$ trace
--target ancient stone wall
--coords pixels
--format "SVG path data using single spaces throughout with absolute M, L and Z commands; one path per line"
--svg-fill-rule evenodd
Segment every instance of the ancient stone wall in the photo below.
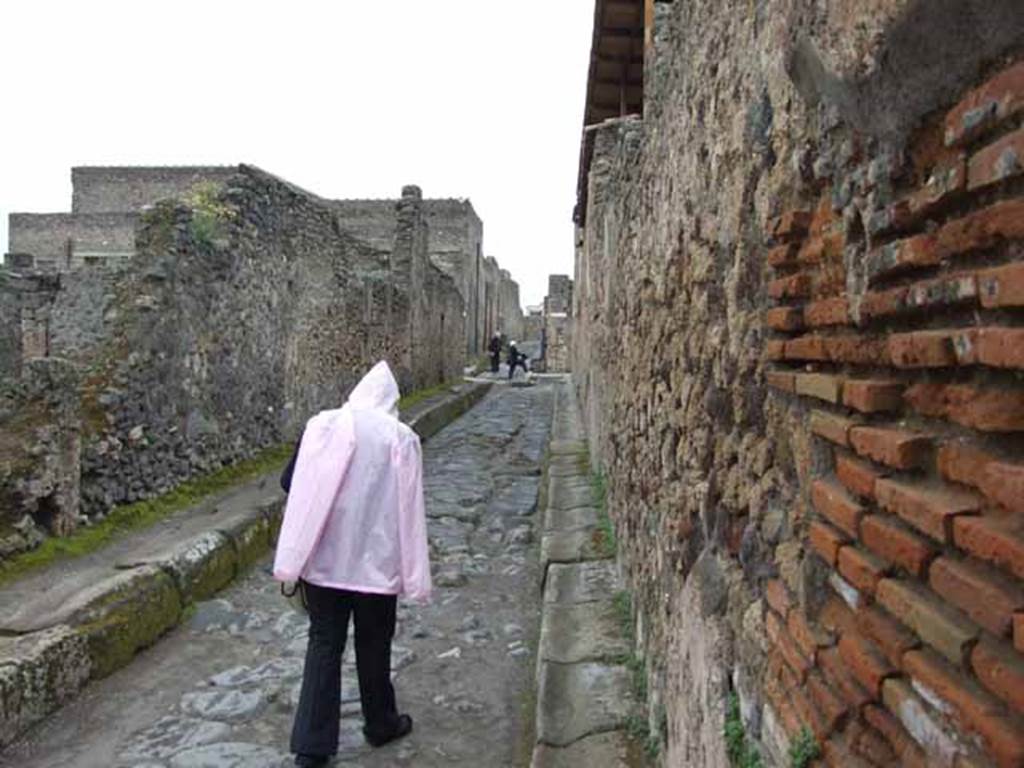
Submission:
M 83 266 L 103 266 L 116 265 L 134 256 L 134 235 L 137 216 L 131 213 L 47 214 L 14 213 L 9 215 L 9 253 L 33 257 L 30 267 L 44 271 L 66 271 Z
M 36 273 L 24 274 L 0 270 L 0 379 L 20 376 L 24 360 L 34 357 L 48 355 L 51 347 L 50 320 L 50 310 L 55 292 L 59 289 L 59 281 L 54 275 Z
M 40 358 L 25 362 L 20 377 L 0 379 L 0 522 L 0 559 L 38 545 L 45 532 L 59 536 L 70 532 L 78 523 L 79 471 L 81 443 L 80 432 L 79 377 L 74 366 L 58 358 Z
M 556 313 L 571 313 L 573 304 L 573 293 L 572 280 L 566 275 L 549 275 L 548 293 L 545 300 L 546 311 Z
M 499 273 L 498 296 L 499 315 L 498 320 L 498 329 L 505 334 L 508 338 L 518 340 L 523 339 L 523 312 L 520 300 L 519 285 L 513 280 L 509 271 L 502 269 Z
M 454 281 L 464 301 L 465 317 L 459 317 L 453 325 L 450 317 L 445 321 L 448 327 L 465 327 L 464 350 L 466 355 L 477 355 L 496 329 L 518 330 L 521 326 L 522 312 L 519 302 L 518 287 L 507 270 L 501 270 L 494 257 L 482 257 L 483 225 L 468 200 L 446 199 L 427 199 L 420 202 L 421 215 L 428 234 L 427 245 L 430 261 Z M 392 252 L 397 212 L 396 200 L 342 200 L 329 202 L 338 212 L 343 227 L 383 251 Z
M 357 237 L 383 252 L 390 253 L 394 246 L 396 214 L 396 201 L 392 199 L 381 199 L 379 200 L 347 200 L 331 201 L 331 205 L 337 210 L 345 228 Z
M 136 211 L 159 200 L 181 197 L 202 182 L 223 183 L 236 172 L 235 166 L 213 166 L 207 167 L 183 166 L 179 167 L 77 167 L 72 169 L 72 212 L 76 214 L 87 214 Z
M 596 130 L 577 264 L 573 364 L 595 451 L 608 475 L 609 504 L 637 604 L 638 636 L 648 669 L 650 725 L 664 740 L 666 765 L 727 765 L 723 733 L 727 695 L 737 692 L 744 726 L 772 764 L 787 764 L 786 747 L 801 728 L 810 728 L 828 765 L 1024 765 L 1024 532 L 1019 478 L 1024 474 L 1024 389 L 1019 381 L 1024 227 L 1021 120 L 1024 109 L 1024 21 L 1015 2 L 770 2 L 658 3 L 653 47 L 648 52 L 643 118 L 616 120 Z
M 81 418 L 81 461 L 62 464 L 69 470 L 81 468 L 81 511 L 88 516 L 104 513 L 112 506 L 163 493 L 184 480 L 251 456 L 265 447 L 293 438 L 306 419 L 318 410 L 341 405 L 349 389 L 372 364 L 383 357 L 392 364 L 404 392 L 458 377 L 462 369 L 462 327 L 441 326 L 462 315 L 462 301 L 452 281 L 429 262 L 426 227 L 413 200 L 411 216 L 399 215 L 410 226 L 396 235 L 392 258 L 345 232 L 332 207 L 262 171 L 243 166 L 204 207 L 190 208 L 175 200 L 161 203 L 142 214 L 136 238 L 137 256 L 121 270 L 79 270 L 53 277 L 59 284 L 47 309 L 48 355 L 65 357 L 82 382 L 74 391 Z M 55 453 L 36 439 L 47 424 L 23 425 L 13 407 L 0 415 L 0 432 L 18 442 L 0 462 L 8 474 L 0 478 L 0 494 L 20 486 L 19 462 L 26 456 Z M 4 506 L 3 522 L 11 525 L 30 504 Z M 76 522 L 79 510 L 74 504 L 61 515 Z

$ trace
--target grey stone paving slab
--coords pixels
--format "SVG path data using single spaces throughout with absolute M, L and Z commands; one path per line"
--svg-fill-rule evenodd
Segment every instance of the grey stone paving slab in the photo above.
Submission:
M 590 734 L 622 727 L 630 712 L 630 674 L 625 666 L 596 663 L 560 664 L 552 662 L 544 662 L 539 665 L 537 724 L 537 742 L 555 746 L 566 746 Z
M 616 730 L 591 735 L 564 747 L 557 747 L 539 743 L 534 751 L 530 768 L 629 768 L 637 764 L 636 748 L 629 740 L 624 731 Z
M 564 663 L 599 660 L 610 660 L 628 653 L 630 646 L 611 600 L 603 600 L 576 604 L 553 603 L 544 606 L 539 653 L 540 660 Z
M 195 718 L 169 716 L 160 719 L 151 727 L 137 734 L 131 743 L 121 751 L 120 756 L 123 760 L 165 759 L 188 749 L 222 740 L 229 734 L 231 728 L 227 724 Z
M 598 559 L 602 556 L 595 543 L 595 537 L 599 529 L 593 526 L 587 526 L 582 528 L 554 531 L 545 534 L 542 540 L 540 557 L 542 568 L 546 568 L 550 563 L 567 563 Z
M 599 510 L 595 507 L 579 507 L 572 509 L 563 510 L 550 508 L 545 511 L 544 528 L 546 532 L 566 530 L 576 530 L 586 527 L 593 527 L 597 525 L 599 520 Z
M 619 581 L 615 562 L 611 560 L 589 561 L 573 564 L 552 564 L 548 569 L 545 585 L 544 603 L 581 603 L 591 601 L 606 600 L 618 591 Z
M 237 721 L 246 720 L 259 713 L 267 703 L 265 695 L 259 690 L 248 691 L 232 690 L 195 691 L 184 695 L 181 701 L 182 711 L 189 715 L 208 720 Z

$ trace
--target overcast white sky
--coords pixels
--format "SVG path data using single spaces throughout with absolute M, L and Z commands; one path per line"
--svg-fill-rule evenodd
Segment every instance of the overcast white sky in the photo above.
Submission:
M 572 213 L 594 0 L 293 0 L 276 2 L 221 0 L 150 2 L 18 0 L 0 3 L 0 57 L 5 107 L 0 127 L 0 245 L 7 249 L 7 213 L 70 210 L 70 168 L 74 165 L 255 164 L 325 197 L 398 197 L 402 184 L 419 183 L 427 197 L 469 197 L 485 225 L 485 253 L 496 256 L 520 284 L 523 304 L 541 302 L 549 273 L 572 273 Z

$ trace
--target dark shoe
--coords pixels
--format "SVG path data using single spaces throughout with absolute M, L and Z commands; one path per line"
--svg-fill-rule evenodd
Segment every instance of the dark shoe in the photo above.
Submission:
M 295 765 L 301 768 L 325 768 L 330 763 L 330 758 L 325 756 L 300 755 L 295 756 Z
M 372 734 L 364 728 L 364 734 L 368 742 L 374 747 L 379 747 L 405 736 L 412 731 L 413 723 L 411 716 L 404 714 L 398 717 L 397 725 L 393 731 L 385 735 Z

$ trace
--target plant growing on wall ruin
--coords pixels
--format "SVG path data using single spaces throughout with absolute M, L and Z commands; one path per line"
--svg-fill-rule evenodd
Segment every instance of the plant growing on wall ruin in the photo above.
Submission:
M 726 748 L 730 763 L 735 768 L 762 768 L 761 756 L 757 750 L 748 740 L 740 710 L 738 695 L 734 691 L 728 697 L 724 733 Z
M 193 210 L 190 226 L 191 233 L 195 240 L 202 245 L 209 247 L 222 235 L 223 225 L 236 217 L 236 211 L 221 201 L 220 194 L 223 185 L 210 181 L 206 181 L 195 184 L 183 200 Z
M 789 751 L 790 768 L 806 768 L 821 755 L 821 751 L 813 733 L 805 725 L 791 742 Z

